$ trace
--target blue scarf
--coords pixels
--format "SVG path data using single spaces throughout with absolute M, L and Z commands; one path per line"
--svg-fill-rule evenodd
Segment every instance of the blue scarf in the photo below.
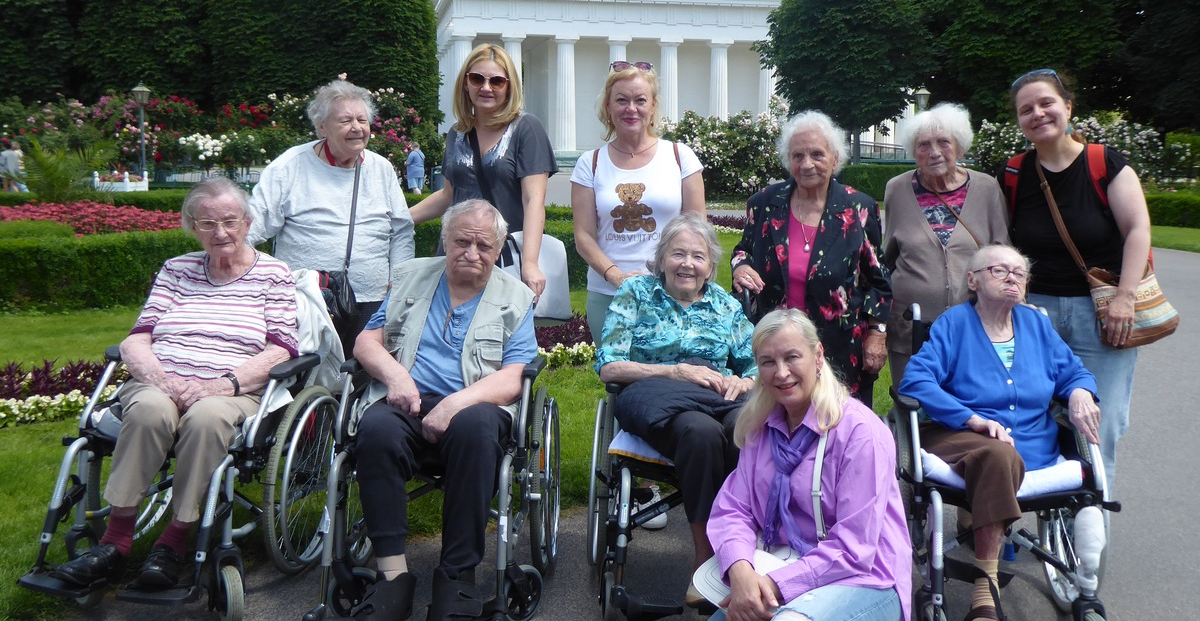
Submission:
M 776 470 L 770 488 L 763 532 L 764 543 L 770 546 L 784 544 L 780 534 L 780 525 L 783 525 L 788 545 L 802 555 L 814 548 L 816 544 L 805 539 L 800 531 L 800 527 L 788 512 L 792 494 L 789 479 L 818 435 L 805 425 L 801 425 L 790 440 L 782 430 L 772 426 L 767 426 L 768 436 L 771 446 L 773 460 Z

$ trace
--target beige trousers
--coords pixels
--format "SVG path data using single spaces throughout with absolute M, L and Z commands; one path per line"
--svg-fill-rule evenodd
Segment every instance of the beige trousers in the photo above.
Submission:
M 123 388 L 119 397 L 124 413 L 122 427 L 114 453 L 105 498 L 113 507 L 131 507 L 139 504 L 174 443 L 176 456 L 172 503 L 174 518 L 185 523 L 199 520 L 199 505 L 205 494 L 212 474 L 228 452 L 228 448 L 240 424 L 258 410 L 259 395 L 244 395 L 236 397 L 209 397 L 199 401 L 181 415 L 173 401 L 157 387 L 131 379 Z

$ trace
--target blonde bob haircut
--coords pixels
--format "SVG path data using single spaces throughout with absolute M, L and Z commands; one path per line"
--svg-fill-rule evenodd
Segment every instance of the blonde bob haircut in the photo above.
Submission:
M 652 95 L 653 110 L 647 132 L 650 136 L 657 137 L 657 123 L 656 119 L 658 112 L 660 83 L 656 73 L 652 70 L 646 71 L 632 66 L 624 70 L 610 72 L 606 79 L 604 88 L 598 102 L 598 117 L 605 129 L 604 140 L 608 142 L 615 134 L 615 126 L 608 108 L 609 100 L 612 95 L 612 90 L 617 82 L 637 77 L 643 77 L 651 89 Z
M 849 391 L 836 375 L 827 359 L 822 359 L 818 379 L 809 400 L 816 412 L 820 432 L 824 433 L 836 426 L 842 418 L 845 405 L 849 398 Z M 774 310 L 762 318 L 755 329 L 752 340 L 752 346 L 756 357 L 765 343 L 774 339 L 781 330 L 789 327 L 800 335 L 805 347 L 813 354 L 819 349 L 820 342 L 815 325 L 802 311 L 795 309 Z M 738 416 L 734 430 L 734 442 L 740 448 L 761 433 L 769 414 L 779 404 L 763 384 L 765 375 L 760 368 L 753 390 Z
M 523 108 L 523 91 L 520 78 L 520 73 L 509 56 L 501 46 L 485 43 L 474 48 L 460 69 L 455 82 L 453 94 L 453 111 L 457 121 L 453 129 L 461 133 L 470 132 L 477 124 L 493 128 L 503 127 L 518 117 Z M 507 94 L 507 101 L 492 119 L 476 119 L 474 107 L 468 93 L 467 75 L 471 67 L 480 62 L 492 60 L 499 65 L 508 79 Z

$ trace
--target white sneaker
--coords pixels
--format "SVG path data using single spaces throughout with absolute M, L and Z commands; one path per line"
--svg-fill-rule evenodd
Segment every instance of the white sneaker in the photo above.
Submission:
M 667 514 L 664 512 L 645 522 L 641 525 L 643 529 L 652 530 L 659 530 L 665 528 L 668 522 Z M 649 487 L 652 491 L 652 496 L 650 500 L 643 504 L 636 501 L 633 502 L 633 509 L 632 514 L 635 515 L 640 511 L 643 506 L 649 506 L 660 501 L 661 497 L 658 485 L 650 485 Z

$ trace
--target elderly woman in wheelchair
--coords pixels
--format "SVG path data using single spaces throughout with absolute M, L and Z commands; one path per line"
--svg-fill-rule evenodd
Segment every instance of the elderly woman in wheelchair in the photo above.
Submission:
M 742 397 L 752 386 L 756 372 L 750 342 L 753 329 L 736 299 L 714 283 L 721 249 L 712 226 L 693 214 L 682 214 L 664 226 L 648 275 L 628 277 L 617 291 L 609 309 L 595 366 L 602 381 L 628 384 L 617 398 L 615 412 L 622 428 L 644 439 L 657 451 L 673 462 L 695 546 L 694 569 L 714 554 L 704 530 L 716 492 L 737 461 L 737 448 L 732 441 L 732 431 Z M 704 600 L 689 590 L 688 603 L 696 606 Z
M 104 497 L 112 506 L 105 532 L 98 545 L 51 571 L 53 576 L 69 584 L 88 586 L 112 577 L 120 571 L 130 554 L 140 502 L 174 446 L 176 463 L 172 498 L 173 518 L 143 563 L 136 583 L 147 590 L 174 587 L 184 570 L 191 529 L 200 516 L 199 506 L 208 489 L 212 473 L 220 465 L 241 422 L 256 413 L 271 367 L 297 355 L 296 293 L 293 278 L 286 265 L 244 243 L 249 221 L 246 193 L 225 178 L 198 183 L 182 204 L 182 228 L 195 235 L 205 249 L 168 260 L 158 275 L 141 314 L 119 350 L 132 378 L 118 393 L 124 416 Z
M 1054 399 L 1067 400 L 1070 420 L 1090 443 L 1096 443 L 1100 419 L 1095 379 L 1040 312 L 1023 304 L 1030 271 L 1030 261 L 1011 247 L 999 244 L 982 247 L 971 259 L 966 280 L 970 301 L 948 309 L 932 326 L 928 341 L 910 361 L 898 392 L 917 401 L 932 421 L 919 427 L 923 450 L 942 459 L 964 482 L 972 523 L 959 529 L 973 529 L 976 575 L 969 619 L 1003 619 L 998 599 L 998 560 L 1007 528 L 1023 514 L 1017 497 L 1026 473 L 1053 466 L 1060 457 L 1058 426 L 1046 407 Z

